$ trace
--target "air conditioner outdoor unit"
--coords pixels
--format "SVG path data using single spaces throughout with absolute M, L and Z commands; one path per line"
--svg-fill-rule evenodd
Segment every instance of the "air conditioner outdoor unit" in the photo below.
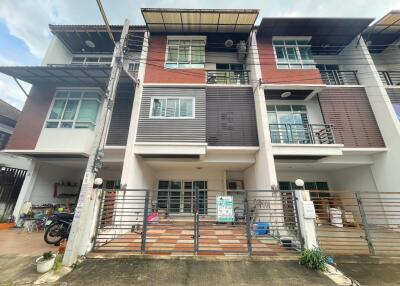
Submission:
M 246 56 L 247 49 L 246 42 L 244 41 L 240 41 L 237 45 L 237 57 L 240 62 L 243 62 L 245 60 Z

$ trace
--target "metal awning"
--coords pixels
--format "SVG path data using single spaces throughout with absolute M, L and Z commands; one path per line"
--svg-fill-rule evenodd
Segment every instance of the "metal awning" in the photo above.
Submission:
M 95 86 L 104 87 L 107 85 L 111 70 L 111 66 L 85 66 L 63 65 L 52 65 L 50 66 L 14 66 L 0 67 L 0 72 L 10 76 L 32 84 L 51 84 L 60 86 L 63 85 L 67 86 L 71 85 L 86 86 Z M 132 83 L 132 79 L 126 72 L 122 72 L 120 79 L 119 84 L 127 84 Z
M 141 11 L 148 28 L 150 32 L 163 33 L 173 32 L 182 33 L 188 32 L 205 33 L 249 33 L 251 30 L 258 16 L 259 10 L 253 9 L 164 9 L 142 8 Z
M 394 43 L 400 36 L 400 10 L 393 10 L 377 21 L 372 25 L 365 30 L 363 36 L 371 53 L 379 53 L 386 49 L 390 45 Z
M 107 32 L 105 25 L 49 25 L 51 32 L 73 53 L 113 53 L 114 45 Z M 131 50 L 136 49 L 140 52 L 143 41 L 144 33 L 146 30 L 146 26 L 130 26 L 128 36 L 134 40 L 128 42 L 128 46 Z M 122 30 L 122 25 L 110 25 L 111 31 L 115 40 L 119 42 Z M 87 40 L 94 44 L 90 47 L 86 43 Z
M 313 54 L 337 54 L 368 26 L 373 20 L 373 18 L 263 18 L 258 29 L 258 35 L 263 37 L 284 36 L 312 36 L 311 42 Z

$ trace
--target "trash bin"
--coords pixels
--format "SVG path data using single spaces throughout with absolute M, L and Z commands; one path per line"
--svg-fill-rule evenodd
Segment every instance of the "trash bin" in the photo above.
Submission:
M 257 227 L 255 233 L 256 231 L 256 235 L 264 235 L 269 234 L 269 223 L 263 222 L 259 222 L 258 224 L 257 222 Z

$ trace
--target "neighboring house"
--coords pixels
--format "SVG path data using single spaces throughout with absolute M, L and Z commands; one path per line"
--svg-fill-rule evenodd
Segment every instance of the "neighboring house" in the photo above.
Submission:
M 3 150 L 6 146 L 9 140 L 9 139 L 13 132 L 19 115 L 21 111 L 17 109 L 11 105 L 0 99 L 0 150 Z
M 259 10 L 219 10 L 141 9 L 147 26 L 130 26 L 125 69 L 119 85 L 105 148 L 104 165 L 99 174 L 110 188 L 123 186 L 129 189 L 161 189 L 168 198 L 165 206 L 170 213 L 189 214 L 193 212 L 193 190 L 198 186 L 202 191 L 201 213 L 207 214 L 208 199 L 222 193 L 236 195 L 235 189 L 263 190 L 292 189 L 295 179 L 302 178 L 309 189 L 386 192 L 398 185 L 396 171 L 400 169 L 400 124 L 395 116 L 397 88 L 384 86 L 376 69 L 377 55 L 372 56 L 361 34 L 373 20 L 368 18 L 263 18 L 259 26 L 254 26 Z M 1 72 L 33 84 L 32 88 L 6 152 L 30 157 L 34 160 L 16 208 L 16 214 L 23 202 L 69 204 L 76 201 L 57 193 L 78 194 L 94 134 L 109 75 L 113 46 L 104 26 L 82 25 L 49 25 L 54 37 L 40 67 L 0 67 Z M 112 26 L 114 36 L 118 41 L 122 26 Z M 387 69 L 399 70 L 398 65 Z M 398 40 L 400 32 L 392 37 Z M 139 84 L 134 85 L 133 76 Z M 67 191 L 66 185 L 74 187 Z
M 18 198 L 19 192 L 23 184 L 26 172 L 29 169 L 31 160 L 30 159 L 3 152 L 7 145 L 16 125 L 19 115 L 22 112 L 11 105 L 0 99 L 0 220 L 7 219 L 12 212 L 15 204 Z

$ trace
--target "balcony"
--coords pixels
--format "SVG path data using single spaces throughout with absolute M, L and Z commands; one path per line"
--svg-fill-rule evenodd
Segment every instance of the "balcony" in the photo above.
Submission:
M 379 71 L 379 74 L 382 81 L 385 85 L 396 86 L 400 86 L 400 71 Z
M 357 75 L 357 71 L 352 71 L 330 70 L 320 70 L 321 77 L 324 83 L 328 85 L 359 85 L 359 83 Z
M 241 85 L 248 85 L 249 83 L 249 71 L 241 70 L 242 71 L 222 70 L 208 70 L 207 73 L 207 84 L 220 84 Z
M 328 124 L 270 124 L 270 131 L 271 139 L 272 143 L 285 144 L 335 144 L 335 142 L 332 125 Z

